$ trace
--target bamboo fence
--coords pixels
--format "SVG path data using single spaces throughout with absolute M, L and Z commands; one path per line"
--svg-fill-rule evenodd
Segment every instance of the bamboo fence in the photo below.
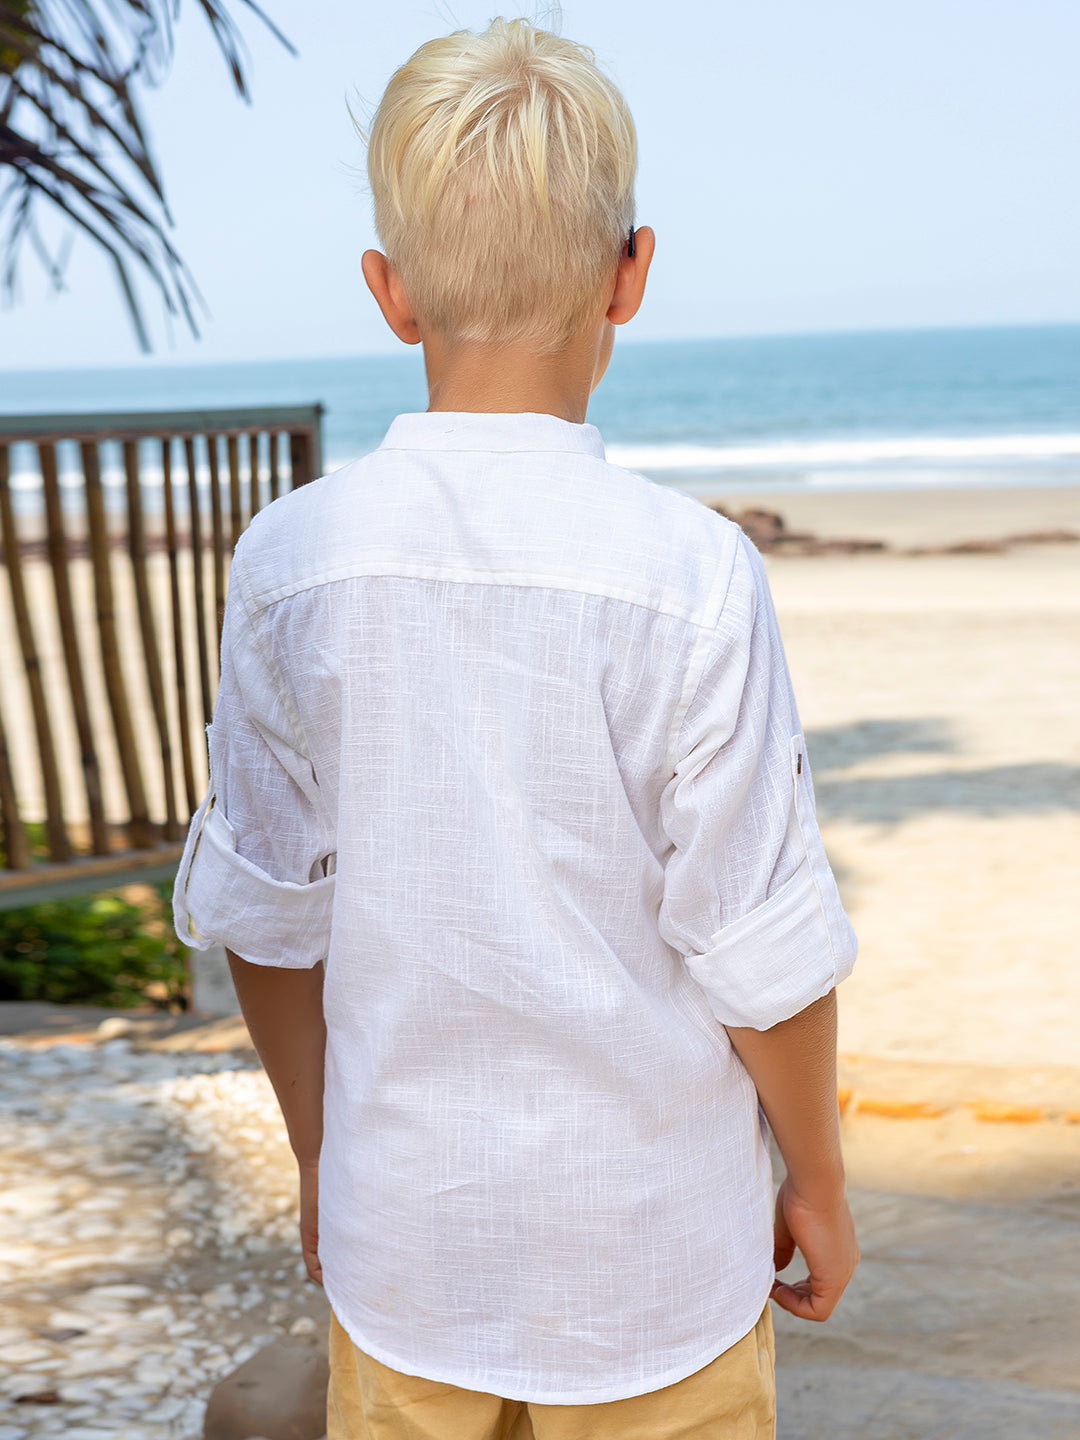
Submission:
M 230 556 L 242 530 L 261 507 L 321 473 L 321 405 L 138 414 L 0 417 L 0 556 L 7 582 L 0 582 L 0 909 L 89 890 L 171 878 L 179 861 L 188 824 L 208 785 L 205 727 L 212 718 Z

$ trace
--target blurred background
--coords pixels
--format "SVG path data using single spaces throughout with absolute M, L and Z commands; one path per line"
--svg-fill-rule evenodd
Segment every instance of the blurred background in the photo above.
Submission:
M 820 1330 L 778 1316 L 782 1435 L 792 1439 L 1080 1436 L 1080 1333 L 1072 1302 L 1080 1199 L 1080 952 L 1075 855 L 1080 851 L 1080 94 L 1080 10 L 1068 0 L 711 3 L 573 0 L 530 16 L 591 47 L 625 92 L 639 129 L 638 219 L 658 233 L 648 293 L 589 409 L 612 459 L 737 517 L 765 555 L 803 718 L 825 840 L 862 948 L 841 993 L 840 1107 L 864 1261 L 837 1317 Z M 0 535 L 0 1025 L 4 1195 L 0 1200 L 0 1278 L 15 1300 L 0 1330 L 0 1383 L 14 1403 L 0 1437 L 266 1435 L 286 1416 L 317 1440 L 325 1302 L 297 1267 L 292 1159 L 218 957 L 195 962 L 171 932 L 168 896 L 187 821 L 206 789 L 205 745 L 231 544 L 260 504 L 375 447 L 395 413 L 426 408 L 421 358 L 392 339 L 362 281 L 359 257 L 376 239 L 359 135 L 394 68 L 431 36 L 493 18 L 475 4 L 372 7 L 337 0 L 165 3 L 2 0 L 0 22 Z M 255 1365 L 268 1410 L 221 1420 L 229 1376 Z

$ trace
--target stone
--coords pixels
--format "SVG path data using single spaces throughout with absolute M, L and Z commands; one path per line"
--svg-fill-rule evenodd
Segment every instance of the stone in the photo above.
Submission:
M 85 1328 L 73 1327 L 43 1328 L 35 1331 L 41 1338 L 54 1343 L 62 1343 L 87 1333 Z
M 153 1290 L 145 1285 L 133 1283 L 127 1284 L 120 1283 L 116 1284 L 99 1285 L 92 1287 L 86 1292 L 87 1296 L 95 1301 L 111 1302 L 144 1299 L 149 1299 L 153 1297 Z
M 173 1377 L 172 1366 L 161 1357 L 151 1354 L 145 1354 L 138 1360 L 134 1372 L 135 1382 L 157 1391 L 163 1390 L 170 1382 Z
M 10 1365 L 24 1366 L 34 1361 L 50 1358 L 51 1352 L 47 1346 L 27 1340 L 5 1346 L 0 1352 L 0 1362 Z
M 127 1058 L 131 1052 L 131 1040 L 122 1035 L 107 1040 L 100 1046 L 101 1052 L 112 1060 L 122 1057 Z
M 119 1016 L 113 1016 L 102 1021 L 98 1026 L 95 1033 L 98 1040 L 105 1041 L 129 1035 L 135 1028 L 130 1020 Z
M 745 509 L 734 518 L 759 550 L 766 551 L 774 545 L 785 535 L 786 527 L 783 517 L 779 513 L 755 507 Z
M 147 1423 L 167 1423 L 176 1419 L 186 1410 L 186 1402 L 184 1398 L 176 1396 L 169 1396 L 156 1405 L 142 1414 L 141 1419 Z
M 44 1388 L 40 1386 L 21 1391 L 14 1396 L 15 1402 L 19 1404 L 32 1405 L 54 1405 L 60 1403 L 60 1394 L 54 1386 Z
M 1007 548 L 1006 542 L 993 540 L 970 539 L 958 542 L 941 547 L 940 553 L 949 555 L 964 554 L 992 554 L 1003 553 Z
M 203 1293 L 200 1297 L 203 1306 L 210 1309 L 222 1309 L 235 1305 L 237 1298 L 234 1286 L 229 1283 L 223 1283 Z
M 59 1390 L 61 1400 L 66 1403 L 87 1403 L 94 1404 L 100 1399 L 100 1389 L 95 1383 L 61 1382 Z
M 1066 529 L 1050 529 L 1014 534 L 1007 537 L 1005 543 L 1012 545 L 1056 544 L 1080 543 L 1080 533 Z
M 327 1356 L 316 1346 L 298 1346 L 275 1342 L 265 1347 L 218 1383 L 211 1392 L 204 1421 L 204 1440 L 249 1440 L 253 1436 L 265 1436 L 267 1440 L 318 1440 L 326 1433 L 326 1408 L 329 1367 Z

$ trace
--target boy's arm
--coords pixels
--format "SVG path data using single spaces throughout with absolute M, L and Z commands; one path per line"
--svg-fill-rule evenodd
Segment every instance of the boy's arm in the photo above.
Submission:
M 858 1261 L 858 1249 L 844 1192 L 837 1099 L 835 988 L 853 968 L 857 942 L 841 901 L 817 823 L 811 775 L 778 622 L 760 554 L 740 534 L 715 627 L 703 640 L 704 655 L 687 674 L 695 687 L 672 744 L 673 772 L 661 796 L 661 823 L 672 848 L 667 858 L 658 922 L 662 936 L 681 956 L 751 1077 L 789 1170 L 776 1201 L 775 1264 L 782 1271 L 801 1248 L 811 1275 L 794 1285 L 777 1282 L 772 1297 L 784 1308 L 804 1319 L 824 1319 L 832 1312 Z
M 323 1096 L 326 1030 L 322 1002 L 324 970 L 321 963 L 305 969 L 281 968 L 252 964 L 226 949 L 237 997 L 255 1048 L 278 1099 L 300 1174 L 300 1232 L 304 1259 L 310 1276 L 321 1284 L 322 1278 L 318 1255 L 318 1165 L 323 1135 Z
M 860 1254 L 845 1191 L 845 1178 L 840 1144 L 836 1062 L 837 1013 L 835 989 L 789 1019 L 766 1030 L 726 1026 L 729 1037 L 753 1081 L 788 1172 L 776 1199 L 775 1266 L 780 1271 L 790 1263 L 797 1245 L 810 1269 L 807 1278 L 794 1284 L 776 1281 L 771 1295 L 781 1307 L 802 1319 L 825 1320 L 832 1312 L 859 1262 Z

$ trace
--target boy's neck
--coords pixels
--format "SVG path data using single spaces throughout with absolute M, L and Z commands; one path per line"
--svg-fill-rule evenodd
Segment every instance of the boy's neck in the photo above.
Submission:
M 576 424 L 584 423 L 591 393 L 606 367 L 614 328 L 606 324 L 578 335 L 564 350 L 544 356 L 524 344 L 496 345 L 473 342 L 448 344 L 437 336 L 424 337 L 424 353 L 429 392 L 429 411 L 489 413 L 546 413 Z

